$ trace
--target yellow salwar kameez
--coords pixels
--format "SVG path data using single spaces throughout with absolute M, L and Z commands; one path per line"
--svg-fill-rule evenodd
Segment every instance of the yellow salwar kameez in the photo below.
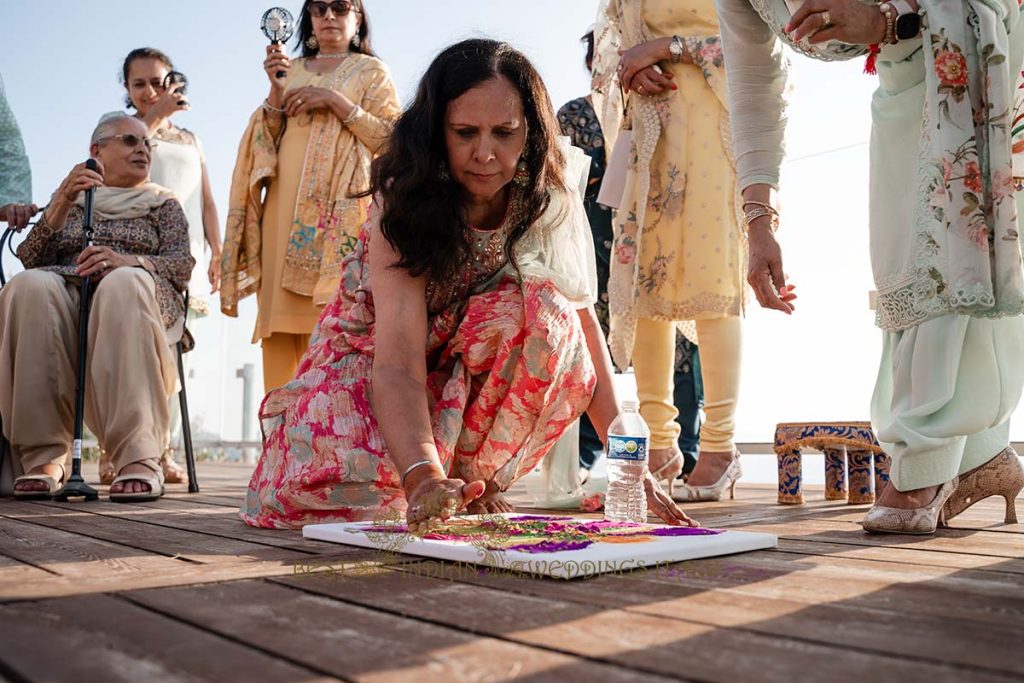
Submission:
M 740 324 L 745 292 L 746 249 L 740 224 L 736 177 L 728 149 L 728 115 L 718 26 L 713 0 L 605 0 L 599 13 L 594 77 L 595 101 L 607 137 L 617 135 L 620 125 L 632 129 L 632 147 L 622 202 L 614 220 L 615 237 L 609 287 L 611 321 L 610 346 L 618 367 L 634 365 L 643 415 L 652 430 L 652 448 L 667 448 L 676 443 L 679 431 L 671 390 L 675 327 L 699 343 L 705 387 L 707 419 L 701 431 L 702 451 L 725 452 L 734 450 L 734 415 L 739 386 Z M 650 98 L 630 93 L 625 107 L 617 76 L 618 52 L 655 39 L 676 36 L 684 38 L 692 63 L 660 64 L 661 69 L 671 72 L 678 88 Z
M 254 114 L 241 143 L 232 184 L 231 203 L 222 264 L 223 277 L 222 310 L 230 316 L 236 313 L 238 299 L 257 292 L 259 310 L 252 341 L 262 342 L 265 390 L 284 385 L 292 376 L 321 313 L 319 307 L 331 299 L 339 280 L 341 260 L 354 248 L 359 229 L 366 219 L 370 198 L 354 196 L 368 190 L 371 160 L 386 142 L 400 110 L 394 85 L 385 65 L 374 57 L 352 53 L 335 68 L 320 73 L 311 69 L 304 58 L 293 61 L 285 91 L 307 86 L 329 88 L 342 94 L 358 106 L 344 122 L 324 108 L 286 119 L 284 115 L 264 106 Z M 267 192 L 262 202 L 258 198 L 265 187 Z

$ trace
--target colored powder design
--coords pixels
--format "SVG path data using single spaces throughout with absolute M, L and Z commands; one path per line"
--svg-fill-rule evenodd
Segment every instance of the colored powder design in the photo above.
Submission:
M 424 540 L 444 541 L 469 544 L 490 551 L 511 551 L 538 554 L 580 550 L 596 543 L 650 543 L 661 537 L 720 535 L 721 530 L 654 525 L 603 520 L 578 520 L 568 517 L 533 515 L 515 515 L 507 517 L 496 515 L 479 519 L 454 518 L 436 527 L 422 536 Z M 378 524 L 349 529 L 349 533 L 382 534 L 409 534 L 407 525 L 397 523 L 384 525 Z

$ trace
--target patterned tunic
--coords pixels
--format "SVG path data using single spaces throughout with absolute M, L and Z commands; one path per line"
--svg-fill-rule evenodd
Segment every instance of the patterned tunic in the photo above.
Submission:
M 606 169 L 606 151 L 604 138 L 599 119 L 588 98 L 583 97 L 568 102 L 559 110 L 557 115 L 562 134 L 570 138 L 572 144 L 583 149 L 592 161 L 591 170 L 584 201 L 594 241 L 598 283 L 598 290 L 595 311 L 606 337 L 609 333 L 609 303 L 608 288 L 613 240 L 612 211 L 596 201 Z M 698 348 L 681 333 L 677 333 L 674 368 L 676 372 L 689 373 L 693 371 L 693 357 Z
M 138 218 L 94 221 L 93 246 L 107 246 L 117 253 L 144 257 L 153 264 L 157 298 L 164 324 L 168 329 L 184 315 L 183 293 L 187 287 L 195 262 L 190 253 L 187 222 L 178 200 L 168 199 L 163 205 Z M 82 249 L 84 210 L 75 204 L 70 210 L 63 229 L 55 230 L 42 217 L 16 251 L 25 268 L 38 268 L 65 275 L 76 275 L 76 260 Z

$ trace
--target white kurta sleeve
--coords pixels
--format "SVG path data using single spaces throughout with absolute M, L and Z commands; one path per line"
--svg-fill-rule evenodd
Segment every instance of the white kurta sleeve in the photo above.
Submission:
M 784 154 L 784 135 L 787 120 L 785 94 L 787 79 L 787 67 L 781 44 L 747 0 L 716 0 L 728 77 L 729 105 L 738 180 L 741 189 L 753 184 L 764 183 L 777 187 L 779 182 L 779 171 Z

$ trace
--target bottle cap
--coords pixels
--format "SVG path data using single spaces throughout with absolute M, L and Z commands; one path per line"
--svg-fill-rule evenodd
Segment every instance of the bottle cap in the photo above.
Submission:
M 624 400 L 622 403 L 622 410 L 624 411 L 637 412 L 639 409 L 639 402 L 634 400 Z

